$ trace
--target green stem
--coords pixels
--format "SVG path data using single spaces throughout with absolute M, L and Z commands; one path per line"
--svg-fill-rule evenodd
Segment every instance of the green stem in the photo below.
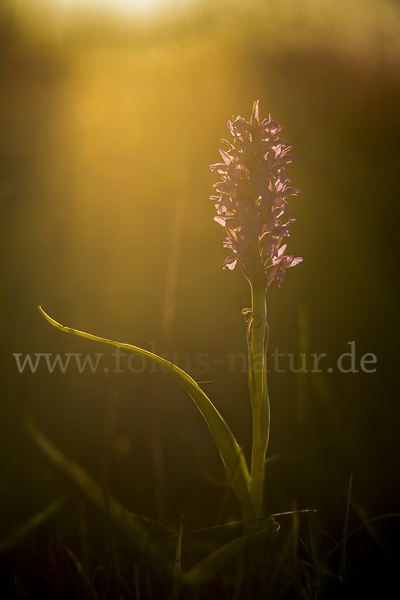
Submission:
M 266 369 L 266 349 L 268 338 L 266 299 L 266 286 L 251 285 L 252 303 L 249 356 L 250 360 L 249 371 L 249 381 L 253 415 L 253 439 L 251 469 L 251 495 L 255 515 L 262 517 L 265 457 L 269 438 L 270 420 L 270 413 Z

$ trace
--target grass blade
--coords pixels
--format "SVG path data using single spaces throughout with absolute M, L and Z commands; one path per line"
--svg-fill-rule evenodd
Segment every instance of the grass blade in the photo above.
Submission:
M 20 542 L 24 538 L 28 536 L 44 523 L 48 519 L 54 515 L 64 504 L 67 500 L 68 494 L 65 494 L 52 503 L 44 509 L 32 517 L 12 532 L 7 533 L 0 541 L 0 554 L 5 552 Z
M 65 547 L 66 551 L 71 558 L 79 574 L 85 582 L 87 589 L 87 593 L 86 598 L 89 600 L 98 600 L 98 594 L 94 587 L 92 581 L 88 575 L 82 564 L 73 552 L 69 548 Z
M 37 427 L 32 419 L 25 417 L 25 424 L 30 436 L 45 454 L 69 479 L 86 497 L 89 501 L 107 515 L 108 514 L 113 524 L 132 544 L 136 549 L 158 568 L 159 573 L 165 576 L 170 574 L 173 568 L 172 562 L 159 544 L 155 543 L 148 531 L 138 519 L 131 513 L 127 515 L 122 505 L 113 495 L 109 494 L 106 500 L 103 488 L 79 465 L 68 458 L 49 441 Z
M 213 578 L 215 574 L 235 560 L 246 551 L 258 545 L 263 544 L 268 540 L 269 544 L 273 540 L 279 529 L 279 525 L 271 517 L 265 525 L 263 530 L 238 538 L 217 549 L 202 560 L 183 576 L 183 581 L 189 585 L 201 585 Z

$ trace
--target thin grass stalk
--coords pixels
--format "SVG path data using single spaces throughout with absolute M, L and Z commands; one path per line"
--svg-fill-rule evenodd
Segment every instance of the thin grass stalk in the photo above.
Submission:
M 179 532 L 177 539 L 175 554 L 175 558 L 173 576 L 173 600 L 179 600 L 180 594 L 181 585 L 182 569 L 182 544 L 183 522 L 183 513 L 181 517 Z
M 346 562 L 346 547 L 347 535 L 348 523 L 351 501 L 352 490 L 353 476 L 353 469 L 351 469 L 348 488 L 346 507 L 344 523 L 343 532 L 343 537 L 341 550 L 339 572 L 339 576 L 343 582 L 345 580 Z

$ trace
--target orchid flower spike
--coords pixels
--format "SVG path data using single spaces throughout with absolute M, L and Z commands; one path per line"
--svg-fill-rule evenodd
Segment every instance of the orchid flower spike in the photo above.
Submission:
M 304 259 L 285 255 L 287 244 L 281 245 L 283 239 L 289 236 L 289 227 L 296 219 L 291 219 L 287 198 L 298 195 L 299 189 L 288 186 L 289 181 L 285 174 L 285 166 L 297 159 L 288 152 L 292 149 L 287 142 L 279 137 L 283 127 L 269 117 L 260 123 L 258 100 L 253 105 L 251 116 L 249 122 L 238 116 L 234 121 L 228 121 L 228 127 L 233 137 L 233 143 L 222 139 L 227 146 L 228 150 L 220 150 L 223 162 L 211 165 L 210 170 L 218 174 L 222 180 L 213 186 L 218 194 L 210 197 L 214 202 L 218 215 L 213 218 L 226 229 L 227 236 L 223 245 L 231 251 L 224 262 L 223 268 L 233 269 L 238 263 L 251 285 L 255 285 L 268 287 L 275 279 L 281 287 L 284 279 L 285 269 L 295 266 Z

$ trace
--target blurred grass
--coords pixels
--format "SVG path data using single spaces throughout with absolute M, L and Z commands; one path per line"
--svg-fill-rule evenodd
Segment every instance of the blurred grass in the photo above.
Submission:
M 270 349 L 298 353 L 298 306 L 306 307 L 309 353 L 326 352 L 331 362 L 355 340 L 358 359 L 368 351 L 378 355 L 378 373 L 325 374 L 317 380 L 305 376 L 302 382 L 301 429 L 297 421 L 297 376 L 271 372 L 272 426 L 270 455 L 278 455 L 269 467 L 268 510 L 291 510 L 293 497 L 303 509 L 318 500 L 318 523 L 341 539 L 347 480 L 354 467 L 353 495 L 368 517 L 395 510 L 399 501 L 397 342 L 396 220 L 398 215 L 397 142 L 400 128 L 399 7 L 395 2 L 364 1 L 238 2 L 205 3 L 140 24 L 99 15 L 71 16 L 64 23 L 40 2 L 30 4 L 8 0 L 0 8 L 0 329 L 2 340 L 0 422 L 1 525 L 11 531 L 50 504 L 66 487 L 31 449 L 20 428 L 19 415 L 28 408 L 58 447 L 96 476 L 106 469 L 110 487 L 125 507 L 151 517 L 160 514 L 178 528 L 182 512 L 193 526 L 214 525 L 224 492 L 223 475 L 212 463 L 211 439 L 196 412 L 162 373 L 18 374 L 13 352 L 91 352 L 83 343 L 64 339 L 44 326 L 35 309 L 39 305 L 77 328 L 178 356 L 178 364 L 195 366 L 198 353 L 209 353 L 209 370 L 194 376 L 211 382 L 206 389 L 248 454 L 251 424 L 245 373 L 232 373 L 216 362 L 231 352 L 246 352 L 244 326 L 239 312 L 250 300 L 240 273 L 223 272 L 222 230 L 213 222 L 214 208 L 208 200 L 214 180 L 207 167 L 218 160 L 219 139 L 227 136 L 226 121 L 233 115 L 249 116 L 253 100 L 259 99 L 262 116 L 269 113 L 285 126 L 284 133 L 299 160 L 286 171 L 301 194 L 290 206 L 297 221 L 290 240 L 291 253 L 304 256 L 304 264 L 288 274 L 283 288 L 269 290 Z M 353 561 L 385 570 L 385 558 L 377 559 L 366 537 L 359 537 L 346 548 Z M 396 525 L 378 524 L 388 555 L 396 555 Z M 349 510 L 350 530 L 360 522 L 359 510 Z M 165 335 L 165 314 L 170 320 L 169 334 Z M 24 564 L 22 550 L 15 564 Z M 202 468 L 192 468 L 197 456 Z

